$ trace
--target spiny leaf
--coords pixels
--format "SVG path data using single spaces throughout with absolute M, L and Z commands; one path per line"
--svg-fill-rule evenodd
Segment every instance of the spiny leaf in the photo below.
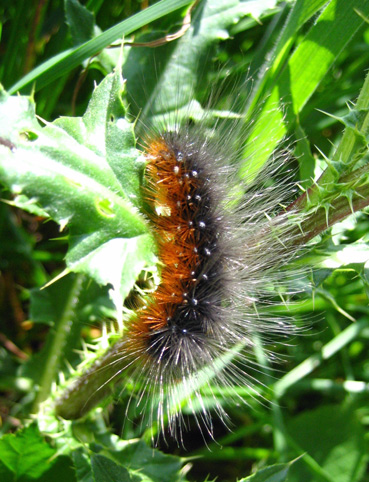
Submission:
M 69 270 L 83 272 L 93 277 L 98 283 L 113 285 L 112 298 L 119 310 L 142 268 L 155 262 L 152 253 L 153 242 L 146 222 L 137 209 L 141 204 L 140 187 L 143 165 L 136 150 L 132 125 L 125 118 L 125 112 L 120 97 L 124 85 L 119 71 L 107 76 L 95 90 L 85 115 L 81 118 L 62 118 L 42 128 L 36 118 L 32 99 L 25 97 L 11 97 L 5 91 L 0 91 L 0 115 L 7 115 L 8 121 L 0 126 L 0 137 L 7 140 L 15 147 L 10 148 L 3 143 L 0 147 L 0 177 L 3 183 L 11 189 L 16 196 L 13 203 L 32 212 L 47 215 L 60 224 L 62 230 L 67 225 L 69 229 L 69 249 L 66 259 Z

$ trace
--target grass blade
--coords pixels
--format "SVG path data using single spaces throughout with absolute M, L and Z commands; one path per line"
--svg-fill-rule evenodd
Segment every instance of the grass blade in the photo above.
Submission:
M 118 39 L 128 35 L 145 25 L 178 9 L 186 5 L 191 3 L 191 0 L 162 0 L 162 1 L 144 10 L 112 27 L 100 35 L 77 47 L 69 49 L 53 57 L 37 67 L 21 79 L 9 89 L 9 93 L 12 94 L 31 86 L 35 83 L 35 89 L 38 90 L 47 85 L 54 80 L 69 72 L 90 57 L 96 54 Z

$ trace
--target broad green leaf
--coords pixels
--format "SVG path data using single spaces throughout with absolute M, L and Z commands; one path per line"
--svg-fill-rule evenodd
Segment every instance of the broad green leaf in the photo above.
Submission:
M 275 1 L 264 1 L 256 2 L 252 0 L 207 0 L 199 4 L 192 15 L 191 26 L 184 36 L 174 43 L 168 44 L 160 48 L 160 55 L 151 48 L 131 49 L 123 68 L 124 73 L 127 78 L 127 88 L 131 102 L 131 108 L 135 115 L 139 113 L 144 119 L 165 113 L 176 112 L 181 108 L 185 109 L 187 114 L 199 81 L 206 72 L 206 66 L 210 63 L 213 50 L 216 44 L 229 38 L 229 29 L 241 19 L 247 15 L 259 16 L 261 12 L 276 5 Z M 161 35 L 157 31 L 148 36 L 141 37 L 140 41 L 148 41 Z M 193 113 L 193 105 L 189 112 Z
M 368 244 L 357 242 L 359 243 L 353 243 L 348 245 L 342 244 L 338 246 L 330 248 L 329 253 L 321 253 L 315 256 L 314 257 L 314 262 L 319 266 L 325 268 L 335 268 L 346 267 L 351 264 L 364 265 L 369 262 L 369 246 Z
M 8 434 L 3 436 L 0 440 L 0 460 L 7 469 L 6 473 L 0 465 L 0 475 L 3 474 L 1 481 L 17 482 L 21 480 L 36 479 L 50 468 L 50 460 L 55 454 L 55 450 L 50 447 L 41 436 L 35 424 L 33 424 L 28 427 L 18 431 L 14 434 Z M 9 471 L 12 477 L 7 479 L 4 477 L 9 477 Z
M 88 9 L 77 0 L 64 0 L 66 22 L 69 25 L 74 47 L 80 45 L 102 34 L 101 30 L 95 23 L 95 17 Z M 102 71 L 106 75 L 114 70 L 117 64 L 119 64 L 121 54 L 120 49 L 117 48 L 113 49 L 104 49 L 90 58 L 85 60 L 83 64 L 85 67 L 93 65 Z M 46 95 L 44 91 L 42 95 Z
M 9 122 L 0 125 L 0 137 L 9 144 L 0 146 L 0 180 L 17 195 L 13 203 L 32 212 L 36 206 L 62 226 L 69 228 L 69 249 L 66 259 L 69 270 L 83 272 L 91 276 L 100 284 L 110 284 L 113 288 L 111 295 L 119 311 L 125 298 L 131 289 L 138 275 L 145 266 L 154 262 L 152 254 L 153 242 L 145 220 L 139 213 L 137 208 L 141 203 L 139 190 L 143 167 L 143 163 L 138 161 L 132 125 L 124 119 L 125 112 L 120 99 L 123 84 L 119 72 L 106 77 L 95 90 L 85 115 L 81 118 L 62 118 L 42 128 L 36 119 L 32 100 L 26 97 L 12 97 L 1 91 L 0 114 L 7 117 Z
M 6 465 L 5 466 L 1 460 L 0 461 L 0 476 L 2 481 L 7 482 L 13 482 L 14 480 L 14 472 L 12 472 Z
M 125 110 L 120 97 L 124 87 L 123 81 L 117 69 L 116 75 L 112 74 L 106 77 L 102 83 L 96 88 L 83 117 L 61 117 L 51 125 L 60 127 L 80 144 L 85 146 L 100 157 L 105 158 L 106 162 L 100 159 L 101 169 L 98 180 L 124 197 L 128 198 L 130 202 L 136 206 L 140 206 L 140 178 L 142 174 L 143 165 L 136 161 L 139 153 L 136 149 L 132 124 L 125 119 Z M 109 205 L 103 203 L 100 209 L 109 211 Z
M 364 436 L 364 431 L 355 413 L 350 406 L 346 407 L 341 405 L 321 406 L 314 410 L 304 412 L 290 420 L 287 426 L 288 432 L 300 449 L 312 457 L 334 482 L 354 482 L 362 480 L 365 468 L 365 462 L 367 449 Z M 289 482 L 314 481 L 318 480 L 315 473 L 309 473 L 304 465 L 303 457 L 290 468 Z
M 293 53 L 277 80 L 267 100 L 260 111 L 253 119 L 254 125 L 244 153 L 245 157 L 248 161 L 240 174 L 249 176 L 259 171 L 280 141 L 293 126 L 294 118 L 302 109 L 315 91 L 339 54 L 362 24 L 363 20 L 356 11 L 360 11 L 364 15 L 369 15 L 369 3 L 364 0 L 353 0 L 349 2 L 345 0 L 331 0 L 321 14 L 317 21 Z
M 269 92 L 275 80 L 284 64 L 293 45 L 294 39 L 300 28 L 327 3 L 326 0 L 312 0 L 308 2 L 301 0 L 297 0 L 292 5 L 288 18 L 281 29 L 279 23 L 275 26 L 281 30 L 277 41 L 269 52 L 270 46 L 267 42 L 256 54 L 252 62 L 253 75 L 257 78 L 253 86 L 247 106 L 252 111 L 265 93 Z M 258 75 L 258 71 L 264 72 L 264 75 Z

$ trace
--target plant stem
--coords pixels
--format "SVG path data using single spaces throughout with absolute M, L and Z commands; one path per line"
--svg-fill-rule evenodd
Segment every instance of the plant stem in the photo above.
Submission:
M 64 358 L 65 345 L 70 332 L 72 321 L 74 317 L 74 310 L 78 302 L 80 292 L 85 275 L 76 275 L 68 295 L 66 296 L 64 308 L 58 319 L 54 320 L 53 334 L 47 355 L 47 359 L 44 363 L 44 369 L 40 378 L 39 389 L 33 404 L 32 412 L 36 413 L 40 404 L 48 398 L 51 389 L 52 383 L 56 380 L 58 371 Z
M 121 378 L 116 375 L 121 375 L 123 369 L 127 364 L 126 360 L 122 358 L 121 354 L 123 341 L 121 338 L 100 358 L 88 369 L 71 384 L 65 389 L 61 397 L 56 401 L 55 406 L 56 414 L 68 420 L 78 419 L 88 412 L 94 406 L 107 396 L 111 392 L 113 383 Z
M 366 114 L 355 123 L 355 128 L 347 126 L 339 144 L 336 149 L 331 160 L 337 163 L 341 163 L 347 166 L 346 172 L 352 169 L 359 159 L 363 157 L 364 151 L 358 157 L 358 153 L 363 147 L 363 140 L 368 138 L 369 130 L 369 73 L 365 80 L 356 104 L 354 111 L 359 112 L 366 112 Z M 343 184 L 344 178 L 337 179 L 337 174 L 333 169 L 327 168 L 322 174 L 314 185 L 311 187 L 293 203 L 294 209 L 303 210 L 307 204 L 312 205 L 318 205 L 321 200 L 321 192 L 322 188 L 329 190 L 328 185 L 334 185 L 338 182 Z M 358 140 L 358 134 L 363 136 L 360 143 Z M 343 218 L 345 216 L 341 216 L 338 220 Z M 359 173 L 360 169 L 354 172 Z M 356 210 L 363 208 L 359 207 Z
M 303 235 L 295 240 L 298 244 L 304 244 L 336 223 L 342 220 L 353 213 L 361 210 L 369 205 L 369 184 L 366 178 L 369 174 L 369 165 L 366 165 L 361 168 L 356 170 L 340 179 L 336 186 L 353 186 L 345 193 L 343 188 L 341 193 L 338 189 L 335 197 L 330 201 L 329 206 L 324 206 L 320 207 L 304 221 L 301 224 Z

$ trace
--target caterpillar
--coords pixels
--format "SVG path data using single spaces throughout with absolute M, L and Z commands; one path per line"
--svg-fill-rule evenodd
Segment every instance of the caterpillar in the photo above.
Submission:
M 190 123 L 191 109 L 184 117 L 162 120 L 160 127 L 145 129 L 143 152 L 145 163 L 142 191 L 146 215 L 155 240 L 160 280 L 153 291 L 144 297 L 144 304 L 128 317 L 123 335 L 79 380 L 78 389 L 72 385 L 57 402 L 57 414 L 65 418 L 78 418 L 97 402 L 112 383 L 131 387 L 131 402 L 139 405 L 152 424 L 156 420 L 163 434 L 166 425 L 171 436 L 182 443 L 186 423 L 181 408 L 186 397 L 190 407 L 196 402 L 201 409 L 192 409 L 196 422 L 203 432 L 213 435 L 212 415 L 202 399 L 201 389 L 206 386 L 211 394 L 216 386 L 235 393 L 233 386 L 249 386 L 252 394 L 257 396 L 257 373 L 260 367 L 253 354 L 256 344 L 269 344 L 282 336 L 289 336 L 296 330 L 290 321 L 259 313 L 256 304 L 269 304 L 277 285 L 281 285 L 281 268 L 296 254 L 294 213 L 283 209 L 282 205 L 293 196 L 293 183 L 287 182 L 260 186 L 259 180 L 240 183 L 235 165 L 242 148 L 234 149 L 234 140 L 246 132 L 241 118 L 234 118 L 231 129 L 221 120 L 216 120 L 210 131 L 207 126 L 208 107 L 200 123 Z M 269 179 L 276 164 L 286 164 L 287 154 L 283 151 L 274 154 L 274 159 L 261 177 Z M 213 395 L 213 409 L 225 424 L 229 425 L 228 416 L 217 396 Z M 71 402 L 65 403 L 77 389 L 81 399 L 86 389 L 85 403 L 71 408 Z M 105 383 L 95 380 L 96 371 L 105 373 Z
M 235 200 L 227 192 L 231 166 L 225 165 L 225 151 L 200 133 L 181 125 L 175 130 L 170 130 L 150 140 L 146 148 L 146 180 L 145 196 L 152 209 L 150 217 L 158 246 L 158 255 L 161 265 L 161 281 L 149 302 L 131 321 L 126 338 L 126 357 L 139 366 L 135 373 L 149 382 L 139 396 L 144 396 L 146 390 L 166 394 L 170 405 L 165 407 L 164 400 L 159 400 L 158 419 L 163 420 L 167 412 L 170 434 L 177 438 L 181 436 L 181 422 L 177 434 L 179 412 L 171 413 L 171 407 L 180 406 L 175 387 L 178 382 L 191 391 L 191 386 L 200 371 L 206 367 L 216 371 L 214 363 L 239 343 L 249 351 L 255 344 L 255 339 L 263 335 L 265 342 L 276 334 L 293 333 L 292 325 L 280 319 L 262 319 L 255 310 L 255 302 L 266 296 L 265 284 L 266 276 L 274 277 L 272 268 L 280 267 L 291 257 L 291 250 L 285 248 L 292 238 L 291 221 L 282 214 L 272 221 L 266 214 L 267 203 L 280 203 L 284 192 L 256 192 L 252 189 L 236 210 L 230 206 Z M 217 376 L 221 384 L 250 384 L 252 380 L 252 360 L 242 356 L 245 372 L 234 366 Z M 211 417 L 204 408 L 197 421 L 206 427 L 207 432 L 212 433 Z M 226 416 L 220 404 L 215 401 L 216 409 L 221 418 L 226 420 Z M 262 209 L 259 205 L 260 196 L 264 196 Z

